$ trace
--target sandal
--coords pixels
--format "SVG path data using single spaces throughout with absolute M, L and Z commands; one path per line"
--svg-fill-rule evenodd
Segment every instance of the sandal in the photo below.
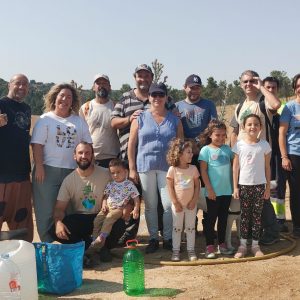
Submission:
M 247 253 L 247 249 L 246 247 L 241 245 L 242 246 L 239 246 L 238 250 L 234 256 L 234 258 L 239 258 L 237 259 L 241 258 L 244 258 Z
M 256 257 L 260 257 L 264 256 L 263 252 L 261 250 L 259 245 L 255 246 L 252 246 L 251 250 L 254 256 Z

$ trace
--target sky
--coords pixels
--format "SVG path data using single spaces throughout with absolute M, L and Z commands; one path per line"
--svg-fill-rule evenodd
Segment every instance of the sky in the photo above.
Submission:
M 298 34 L 300 0 L 253 0 L 249 1 L 229 0 L 150 0 L 53 0 L 49 1 L 35 0 L 1 0 L 0 31 L 1 35 L 0 58 L 0 78 L 8 81 L 15 73 L 23 73 L 35 81 L 60 83 L 74 80 L 85 88 L 92 88 L 94 74 L 108 74 L 113 89 L 119 89 L 125 82 L 134 87 L 133 72 L 137 65 L 144 63 L 149 64 L 156 59 L 165 65 L 163 76 L 168 76 L 167 84 L 175 88 L 181 89 L 186 77 L 191 74 L 198 74 L 205 85 L 208 77 L 213 76 L 217 81 L 225 80 L 229 83 L 237 79 L 244 70 L 251 69 L 257 71 L 262 78 L 269 75 L 270 71 L 275 70 L 285 71 L 290 78 L 299 72 L 300 40 Z

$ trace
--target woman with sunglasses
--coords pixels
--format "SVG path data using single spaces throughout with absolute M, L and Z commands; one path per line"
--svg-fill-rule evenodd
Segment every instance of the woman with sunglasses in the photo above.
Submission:
M 262 128 L 261 132 L 259 136 L 262 139 L 266 139 L 265 117 L 261 110 L 260 105 L 260 101 L 262 96 L 264 96 L 265 105 L 267 114 L 270 120 L 272 120 L 272 114 L 276 113 L 280 107 L 281 103 L 277 96 L 273 94 L 264 87 L 262 82 L 257 72 L 250 70 L 246 70 L 241 74 L 240 79 L 240 85 L 246 97 L 242 105 L 238 105 L 235 110 L 235 114 L 232 120 L 230 125 L 233 129 L 230 140 L 232 146 L 239 140 L 245 137 L 246 134 L 242 124 L 245 117 L 250 114 L 255 114 L 259 116 L 262 122 Z
M 292 237 L 299 239 L 300 237 L 300 203 L 299 199 L 300 189 L 300 73 L 295 75 L 292 82 L 292 87 L 295 94 L 295 99 L 288 102 L 284 107 L 280 117 L 279 138 L 279 144 L 282 161 L 282 167 L 286 172 L 290 190 L 290 208 L 293 226 Z
M 161 198 L 164 211 L 163 216 L 163 247 L 172 251 L 172 218 L 171 201 L 167 191 L 166 180 L 166 176 L 168 169 L 168 165 L 166 159 L 169 143 L 174 137 L 183 138 L 183 129 L 180 119 L 174 114 L 166 109 L 167 95 L 167 87 L 162 83 L 154 83 L 150 86 L 149 95 L 150 108 L 142 112 L 137 119 L 133 120 L 130 131 L 128 150 L 129 167 L 130 171 L 129 176 L 136 184 L 140 181 L 142 189 L 142 196 L 145 202 L 145 216 L 148 229 L 150 236 L 150 242 L 146 249 L 146 253 L 153 253 L 159 248 L 158 233 L 158 221 L 157 208 L 158 198 L 157 191 L 159 191 Z

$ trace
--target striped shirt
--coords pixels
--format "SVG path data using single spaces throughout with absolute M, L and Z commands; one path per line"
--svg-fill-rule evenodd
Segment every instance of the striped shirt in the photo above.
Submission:
M 130 116 L 137 110 L 144 110 L 149 108 L 150 104 L 148 100 L 144 101 L 137 98 L 134 92 L 134 88 L 128 92 L 124 93 L 122 97 L 119 102 L 115 105 L 114 109 L 111 114 L 111 119 L 118 117 L 124 118 Z M 128 144 L 130 128 L 130 123 L 127 126 L 118 130 L 118 134 L 121 148 L 121 158 L 128 161 L 127 152 Z

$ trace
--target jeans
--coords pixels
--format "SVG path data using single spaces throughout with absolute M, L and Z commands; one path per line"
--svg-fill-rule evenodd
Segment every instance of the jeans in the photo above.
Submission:
M 53 241 L 52 237 L 47 233 L 54 222 L 53 217 L 53 213 L 60 187 L 65 177 L 71 173 L 74 169 L 69 169 L 49 166 L 44 164 L 45 176 L 43 183 L 38 183 L 35 178 L 35 167 L 34 167 L 32 176 L 33 198 L 34 207 L 36 219 L 36 224 L 38 233 L 41 241 L 44 242 L 51 242 Z
M 158 239 L 158 216 L 157 212 L 158 198 L 157 189 L 160 194 L 164 212 L 163 213 L 163 236 L 164 240 L 168 240 L 172 238 L 172 219 L 171 200 L 170 200 L 166 184 L 166 176 L 167 172 L 164 171 L 154 170 L 142 173 L 139 173 L 140 180 L 142 188 L 142 194 L 145 204 L 145 217 L 150 237 L 150 239 Z
M 295 229 L 300 231 L 300 156 L 296 155 L 289 155 L 289 158 L 291 162 L 292 166 L 292 170 L 287 172 L 286 171 L 288 180 L 290 191 L 290 208 L 293 226 L 293 230 L 296 230 Z

